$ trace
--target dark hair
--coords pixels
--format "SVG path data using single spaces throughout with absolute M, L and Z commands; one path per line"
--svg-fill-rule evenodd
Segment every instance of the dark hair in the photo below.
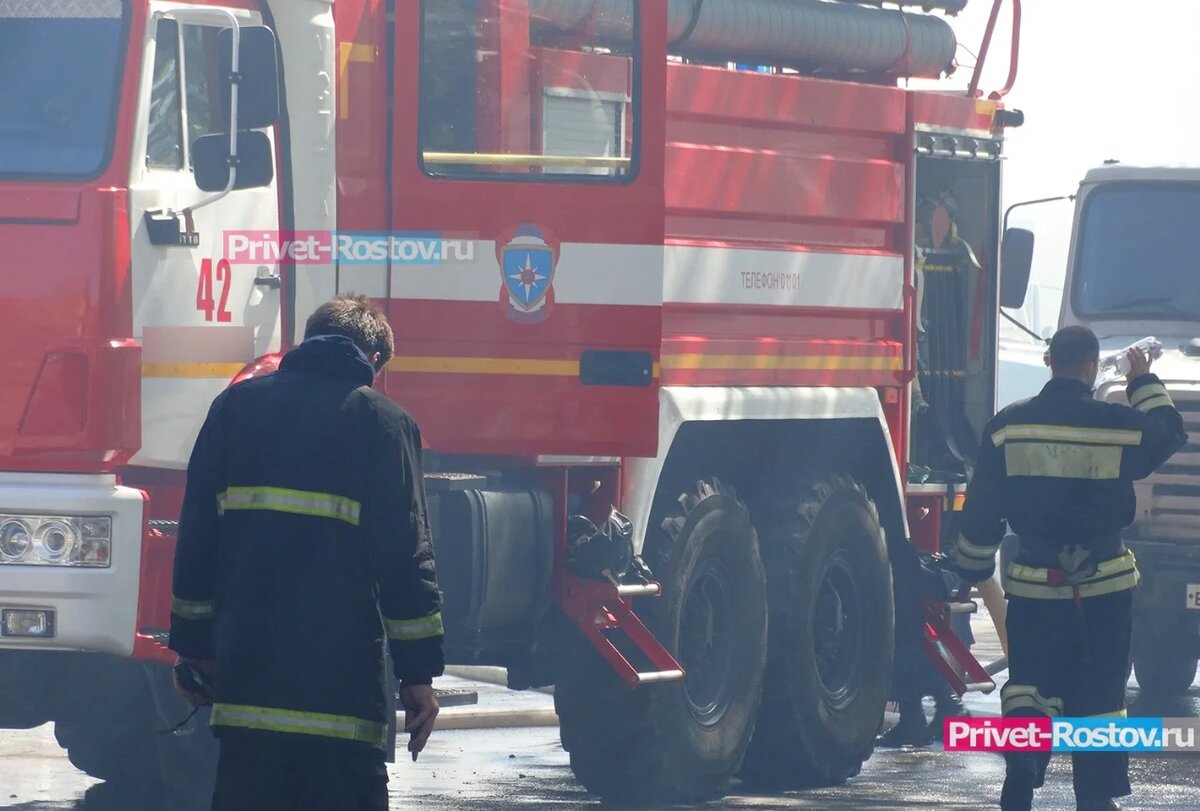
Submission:
M 370 359 L 376 352 L 381 355 L 377 366 L 380 370 L 393 357 L 394 351 L 393 333 L 385 315 L 381 310 L 370 303 L 366 296 L 348 294 L 337 297 L 316 309 L 307 320 L 305 330 L 305 339 L 321 335 L 338 335 L 351 339 Z
M 1075 375 L 1083 371 L 1088 364 L 1099 361 L 1099 341 L 1092 330 L 1084 326 L 1069 326 L 1058 331 L 1051 340 L 1049 351 L 1051 368 L 1055 375 Z

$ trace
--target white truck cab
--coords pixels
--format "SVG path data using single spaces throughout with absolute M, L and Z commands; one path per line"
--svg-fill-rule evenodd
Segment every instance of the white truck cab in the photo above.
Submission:
M 1150 335 L 1159 338 L 1165 352 L 1154 366 L 1182 414 L 1190 437 L 1188 445 L 1148 479 L 1136 483 L 1138 501 L 1137 519 L 1127 533 L 1127 541 L 1136 554 L 1145 581 L 1136 594 L 1134 657 L 1137 679 L 1143 689 L 1163 698 L 1185 692 L 1195 679 L 1200 643 L 1200 254 L 1192 243 L 1200 218 L 1200 166 L 1138 167 L 1113 163 L 1089 171 L 1079 190 L 1060 320 L 1061 326 L 1088 325 L 1101 339 L 1101 354 L 1118 350 Z M 1122 381 L 1100 387 L 1097 398 L 1126 403 Z

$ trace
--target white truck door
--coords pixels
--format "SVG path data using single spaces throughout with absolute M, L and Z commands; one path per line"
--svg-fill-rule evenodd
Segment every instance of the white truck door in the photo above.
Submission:
M 177 469 L 185 467 L 197 432 L 210 404 L 245 364 L 280 347 L 280 302 L 278 246 L 279 214 L 278 165 L 268 186 L 234 191 L 212 204 L 198 208 L 190 219 L 164 217 L 215 196 L 199 189 L 195 178 L 193 148 L 198 138 L 226 131 L 230 111 L 223 108 L 220 82 L 231 66 L 223 64 L 217 39 L 222 28 L 230 28 L 230 12 L 244 25 L 260 24 L 257 13 L 155 3 L 146 36 L 128 201 L 132 240 L 133 332 L 143 345 L 142 406 L 142 446 L 133 463 Z M 159 233 L 159 226 L 180 222 L 181 236 Z M 238 240 L 239 256 L 228 254 L 231 240 Z

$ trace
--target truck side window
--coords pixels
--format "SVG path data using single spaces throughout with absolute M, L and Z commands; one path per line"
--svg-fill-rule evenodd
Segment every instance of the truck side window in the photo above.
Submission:
M 150 169 L 179 170 L 183 168 L 182 130 L 182 113 L 179 92 L 179 33 L 177 24 L 173 19 L 159 19 L 155 40 L 155 52 L 148 127 L 146 165 Z
M 223 132 L 227 115 L 221 104 L 219 83 L 222 69 L 217 50 L 218 27 L 187 24 L 181 25 L 173 19 L 164 18 L 159 21 L 156 36 L 154 75 L 149 114 L 147 145 L 147 166 L 154 169 L 179 171 L 185 167 L 184 156 L 188 155 L 189 169 L 191 148 L 198 137 Z
M 186 94 L 189 154 L 190 147 L 199 137 L 224 132 L 226 113 L 222 108 L 219 83 L 222 71 L 229 68 L 219 64 L 217 45 L 218 28 L 210 26 L 184 25 L 183 34 L 184 69 Z
M 635 89 L 639 83 L 637 5 L 631 0 L 613 0 L 597 7 L 591 3 L 531 3 L 526 0 L 423 0 L 423 18 L 419 118 L 422 166 L 429 175 L 501 179 L 549 179 L 549 175 L 626 182 L 634 175 L 637 106 Z

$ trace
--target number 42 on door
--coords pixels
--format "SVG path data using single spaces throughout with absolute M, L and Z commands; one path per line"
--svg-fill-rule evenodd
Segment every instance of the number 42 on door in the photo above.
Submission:
M 214 264 L 212 259 L 205 258 L 202 262 L 199 275 L 196 302 L 197 310 L 203 312 L 206 321 L 213 322 L 228 323 L 232 321 L 232 315 L 228 308 L 228 300 L 232 273 L 230 263 L 225 259 L 220 259 L 216 264 L 214 286 Z M 215 285 L 220 287 L 219 302 L 214 296 Z

